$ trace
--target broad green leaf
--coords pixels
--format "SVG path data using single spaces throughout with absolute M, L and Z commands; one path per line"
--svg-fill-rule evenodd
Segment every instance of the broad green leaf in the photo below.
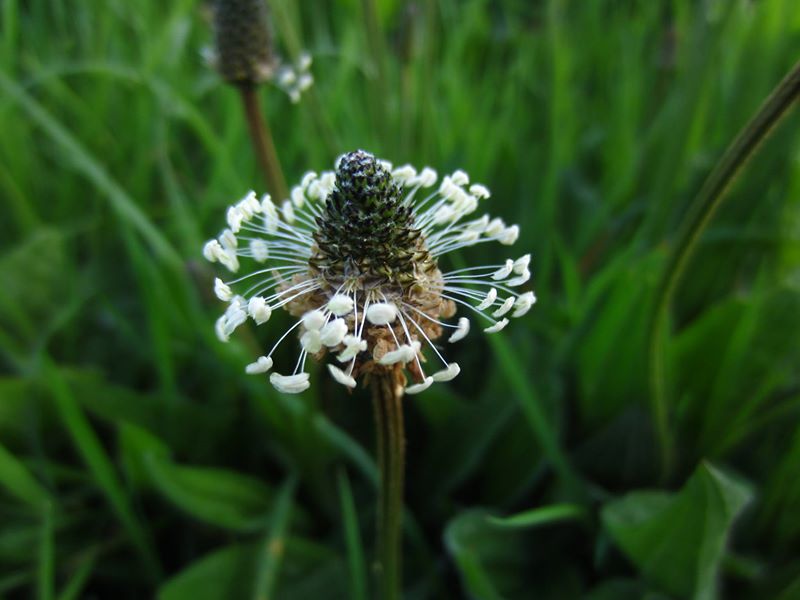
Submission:
M 283 564 L 287 543 L 287 534 L 296 486 L 296 479 L 292 476 L 282 487 L 278 494 L 272 516 L 272 523 L 268 534 L 261 547 L 255 579 L 255 588 L 252 600 L 259 600 L 272 597 L 280 569 Z
M 257 544 L 229 546 L 211 553 L 191 564 L 160 587 L 157 594 L 158 600 L 217 600 L 244 599 L 252 597 L 257 551 Z
M 236 531 L 262 531 L 268 523 L 274 503 L 274 492 L 262 482 L 249 476 L 223 469 L 182 466 L 150 455 L 145 462 L 153 484 L 160 493 L 180 509 L 198 519 L 212 525 Z
M 753 496 L 750 487 L 707 463 L 701 464 L 679 493 L 672 494 L 657 492 L 633 492 L 622 498 L 610 502 L 602 509 L 602 520 L 605 527 L 620 548 L 637 567 L 645 578 L 672 594 L 700 599 L 712 599 L 717 597 L 717 582 L 719 567 L 734 521 Z

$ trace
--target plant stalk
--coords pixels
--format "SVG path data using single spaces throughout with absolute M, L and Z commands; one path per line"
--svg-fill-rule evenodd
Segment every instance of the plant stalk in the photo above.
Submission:
M 402 398 L 403 394 L 402 375 L 395 369 L 375 372 L 371 381 L 376 428 L 377 455 L 380 474 L 380 484 L 377 517 L 377 561 L 375 567 L 379 597 L 383 600 L 397 600 L 400 596 L 402 582 L 401 571 L 401 539 L 403 507 L 405 456 L 405 443 Z
M 649 374 L 655 424 L 662 456 L 662 466 L 664 478 L 668 478 L 675 458 L 669 420 L 668 393 L 666 389 L 666 369 L 665 342 L 669 332 L 669 309 L 676 290 L 703 233 L 725 197 L 725 193 L 747 162 L 793 105 L 800 97 L 800 63 L 798 61 L 762 104 L 757 112 L 740 132 L 716 164 L 693 201 L 674 243 L 657 290 L 654 308 L 650 320 Z
M 277 155 L 270 128 L 266 119 L 263 115 L 259 105 L 256 85 L 241 84 L 239 88 L 251 138 L 258 162 L 260 168 L 264 177 L 267 188 L 274 201 L 278 203 L 289 198 L 286 182 Z

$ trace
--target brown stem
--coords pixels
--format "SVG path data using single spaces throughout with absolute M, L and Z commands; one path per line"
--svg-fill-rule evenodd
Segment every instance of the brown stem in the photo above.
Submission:
M 376 426 L 377 455 L 380 474 L 380 493 L 378 506 L 377 527 L 378 537 L 377 541 L 378 551 L 376 574 L 380 596 L 384 600 L 396 600 L 400 597 L 401 585 L 401 537 L 403 505 L 405 446 L 402 399 L 403 395 L 402 375 L 396 370 L 386 369 L 373 374 L 371 383 Z
M 251 138 L 260 168 L 264 177 L 269 192 L 275 202 L 280 202 L 288 198 L 288 190 L 278 158 L 269 126 L 259 106 L 257 88 L 252 85 L 242 84 L 239 88 Z

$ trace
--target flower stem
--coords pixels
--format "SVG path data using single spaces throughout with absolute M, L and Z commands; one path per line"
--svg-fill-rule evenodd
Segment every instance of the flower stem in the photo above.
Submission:
M 260 109 L 258 100 L 257 87 L 253 85 L 241 84 L 239 88 L 251 138 L 258 162 L 266 183 L 269 192 L 275 202 L 281 202 L 289 197 L 285 179 L 278 158 L 269 126 Z
M 403 388 L 399 372 L 395 370 L 383 370 L 374 374 L 371 382 L 376 426 L 377 455 L 380 474 L 380 485 L 377 521 L 377 555 L 376 574 L 379 597 L 383 600 L 396 600 L 400 597 L 401 585 L 401 532 L 403 508 L 405 445 L 402 401 L 403 395 Z
M 665 342 L 669 332 L 669 308 L 677 287 L 701 236 L 725 197 L 725 193 L 747 162 L 778 123 L 800 97 L 800 61 L 794 66 L 766 99 L 756 113 L 740 132 L 714 167 L 693 202 L 683 222 L 669 256 L 655 298 L 655 303 L 650 322 L 649 374 L 654 416 L 662 457 L 662 469 L 665 480 L 669 477 L 675 457 L 669 419 L 668 394 L 666 389 L 667 373 Z

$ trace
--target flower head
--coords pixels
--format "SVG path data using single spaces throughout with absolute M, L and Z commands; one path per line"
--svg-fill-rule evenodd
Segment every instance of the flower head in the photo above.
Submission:
M 302 347 L 292 375 L 270 374 L 270 380 L 279 391 L 297 394 L 310 386 L 305 360 L 310 355 L 319 361 L 330 354 L 328 369 L 335 381 L 352 389 L 360 375 L 376 370 L 406 370 L 413 381 L 405 390 L 411 394 L 421 392 L 435 382 L 448 381 L 460 374 L 459 365 L 446 360 L 435 342 L 441 338 L 453 343 L 469 335 L 471 320 L 466 315 L 449 322 L 461 308 L 480 319 L 485 332 L 493 333 L 504 328 L 511 318 L 523 316 L 536 301 L 534 294 L 516 289 L 530 279 L 528 255 L 498 263 L 443 272 L 439 263 L 441 256 L 461 248 L 494 241 L 510 246 L 518 239 L 519 228 L 496 218 L 471 216 L 489 193 L 483 185 L 471 184 L 463 170 L 444 177 L 436 188 L 437 174 L 430 167 L 418 172 L 411 166 L 396 167 L 361 150 L 340 157 L 335 172 L 307 173 L 288 198 L 277 204 L 266 194 L 260 201 L 253 191 L 227 210 L 228 228 L 204 246 L 204 256 L 235 273 L 246 263 L 247 273 L 230 281 L 215 280 L 215 294 L 229 305 L 215 326 L 219 338 L 226 342 L 235 329 L 249 318 L 259 324 L 267 322 L 275 309 L 283 308 L 297 319 L 266 354 L 247 367 L 247 373 L 265 373 L 273 367 L 272 353 L 294 331 Z
M 298 102 L 302 93 L 313 84 L 313 77 L 310 72 L 311 56 L 305 52 L 300 55 L 295 64 L 290 64 L 282 60 L 275 50 L 270 27 L 270 15 L 266 0 L 215 0 L 214 9 L 215 50 L 206 50 L 206 57 L 226 81 L 236 85 L 253 86 L 270 80 L 288 94 L 292 102 Z

